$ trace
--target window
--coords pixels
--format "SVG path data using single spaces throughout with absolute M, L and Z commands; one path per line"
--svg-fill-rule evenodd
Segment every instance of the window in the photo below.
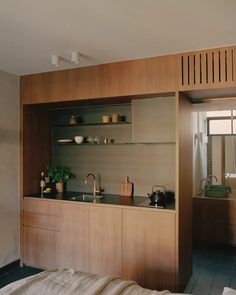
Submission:
M 206 113 L 207 119 L 207 134 L 210 135 L 231 135 L 236 134 L 236 111 L 232 110 L 229 110 L 225 111 L 211 111 Z

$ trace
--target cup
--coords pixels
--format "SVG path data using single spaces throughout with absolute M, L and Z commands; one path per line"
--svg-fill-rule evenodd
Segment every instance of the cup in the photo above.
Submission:
M 107 115 L 103 115 L 102 118 L 102 123 L 109 123 L 110 121 L 110 117 Z
M 115 113 L 111 115 L 112 124 L 113 123 L 118 123 L 119 119 L 119 115 Z

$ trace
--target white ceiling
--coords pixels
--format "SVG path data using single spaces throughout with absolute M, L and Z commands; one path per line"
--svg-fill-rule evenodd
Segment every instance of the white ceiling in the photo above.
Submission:
M 153 56 L 169 54 L 191 50 L 236 44 L 236 0 L 230 0 L 102 0 L 0 0 L 0 70 L 20 75 L 55 70 L 50 64 L 51 60 L 51 54 L 57 54 L 67 58 L 72 51 L 80 51 L 82 55 L 80 67 L 95 64 Z M 57 69 L 77 67 L 68 63 L 62 63 Z

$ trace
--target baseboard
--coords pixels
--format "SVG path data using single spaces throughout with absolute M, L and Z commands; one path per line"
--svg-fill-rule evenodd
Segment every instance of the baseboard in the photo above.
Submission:
M 17 260 L 4 266 L 0 268 L 0 275 L 2 274 L 10 271 L 17 268 L 18 267 L 20 267 L 20 260 Z

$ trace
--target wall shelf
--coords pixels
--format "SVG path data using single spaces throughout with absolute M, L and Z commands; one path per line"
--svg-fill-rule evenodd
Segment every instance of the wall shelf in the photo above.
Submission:
M 110 123 L 97 123 L 93 122 L 95 123 L 89 123 L 73 124 L 68 124 L 54 125 L 53 127 L 78 127 L 95 126 L 109 126 L 126 125 L 131 125 L 131 122 L 126 122 Z

